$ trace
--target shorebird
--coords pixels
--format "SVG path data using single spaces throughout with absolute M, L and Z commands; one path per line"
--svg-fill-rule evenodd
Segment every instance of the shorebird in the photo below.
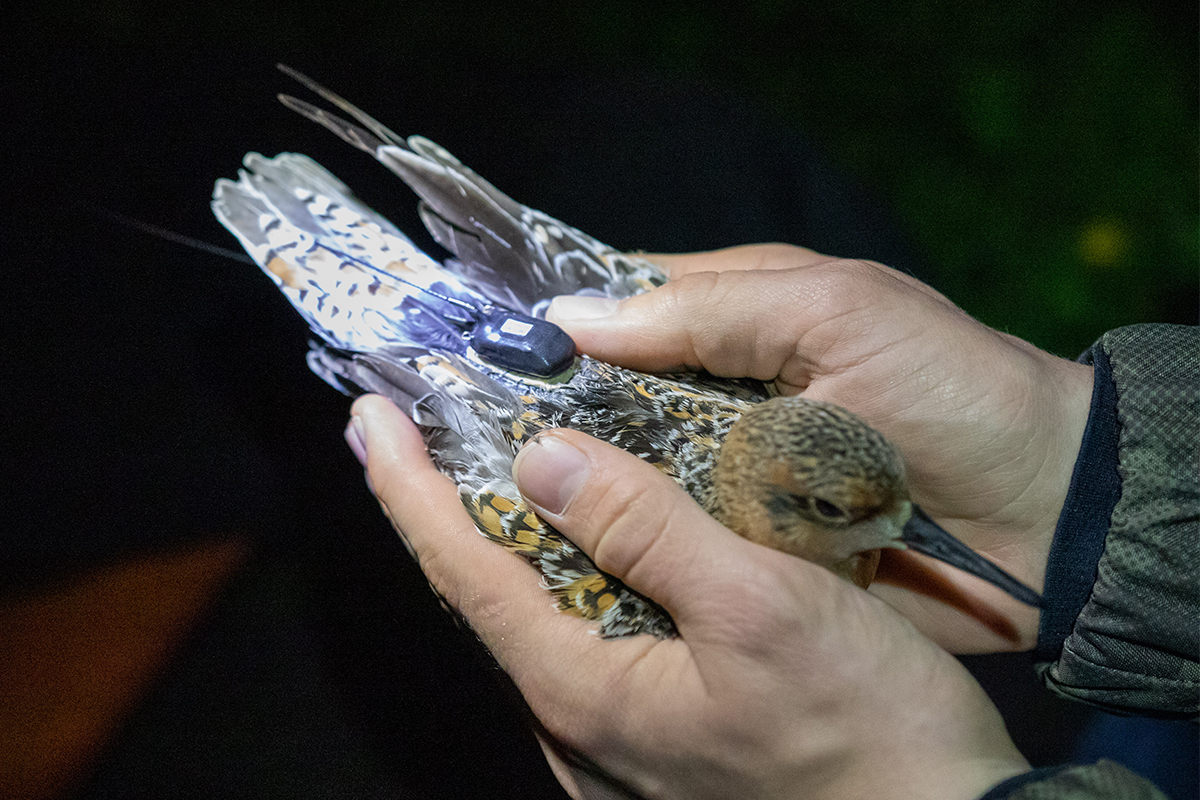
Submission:
M 902 457 L 882 435 L 846 409 L 796 396 L 778 396 L 763 382 L 697 374 L 647 375 L 578 355 L 569 335 L 540 316 L 552 297 L 572 293 L 623 298 L 664 284 L 668 275 L 646 258 L 622 253 L 547 215 L 512 200 L 427 138 L 399 136 L 347 101 L 291 69 L 280 68 L 347 114 L 355 123 L 288 95 L 280 101 L 381 161 L 419 194 L 421 218 L 436 240 L 457 257 L 439 264 L 391 223 L 356 199 L 347 186 L 303 154 L 247 155 L 237 181 L 220 179 L 214 190 L 213 211 L 307 321 L 317 338 L 310 342 L 309 365 L 322 378 L 348 395 L 376 392 L 391 398 L 417 422 L 436 466 L 458 484 L 461 501 L 482 534 L 537 568 L 558 609 L 594 622 L 601 636 L 674 635 L 673 622 L 662 608 L 598 569 L 582 551 L 528 508 L 513 481 L 511 468 L 517 450 L 542 430 L 571 427 L 626 449 L 674 478 L 716 519 L 746 538 L 817 563 L 864 588 L 873 580 L 882 548 L 914 548 L 968 571 L 1035 605 L 1039 596 L 938 527 L 910 501 Z

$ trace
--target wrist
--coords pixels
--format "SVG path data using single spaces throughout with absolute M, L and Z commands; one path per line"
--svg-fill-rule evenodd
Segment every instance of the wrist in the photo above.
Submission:
M 1041 400 L 1033 407 L 1041 422 L 1037 434 L 1046 440 L 1044 462 L 1029 486 L 1028 546 L 1024 555 L 1024 569 L 1036 588 L 1044 589 L 1046 570 L 1054 537 L 1064 513 L 1089 420 L 1093 391 L 1093 370 L 1091 366 L 1070 361 L 1042 352 L 1042 365 L 1035 385 Z
M 1054 660 L 1090 593 L 1113 511 L 1120 496 L 1122 482 L 1116 470 L 1119 427 L 1116 408 L 1116 393 L 1107 356 L 1100 350 L 1094 356 L 1093 383 L 1088 406 L 1088 416 L 1062 508 L 1047 554 L 1043 611 L 1039 626 L 1036 658 L 1040 661 Z
M 1067 504 L 1092 405 L 1093 373 L 1092 367 L 1060 358 L 1022 342 L 1018 344 L 1031 357 L 1025 377 L 1028 394 L 1017 416 L 1033 422 L 1025 432 L 1025 446 L 1017 459 L 1027 459 L 1025 467 L 1015 469 L 1013 474 L 1025 477 L 1013 487 L 1011 504 L 990 521 L 991 535 L 987 552 L 1014 575 L 1044 595 L 1052 581 L 1047 579 L 1051 553 Z M 1008 618 L 1014 629 L 1007 636 L 1003 650 L 1029 650 L 1038 642 L 1043 610 L 1013 606 Z M 972 652 L 980 648 L 953 648 L 959 652 Z

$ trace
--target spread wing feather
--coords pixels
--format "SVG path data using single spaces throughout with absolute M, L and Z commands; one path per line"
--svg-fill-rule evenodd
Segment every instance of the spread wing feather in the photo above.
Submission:
M 601 636 L 621 636 L 644 632 L 663 637 L 673 634 L 673 623 L 663 610 L 596 568 L 586 555 L 528 509 L 513 482 L 510 467 L 520 443 L 544 426 L 527 405 L 535 396 L 514 377 L 472 359 L 454 315 L 458 310 L 420 287 L 477 307 L 488 303 L 485 294 L 420 251 L 392 224 L 359 202 L 342 183 L 306 156 L 285 153 L 270 159 L 251 152 L 237 181 L 218 180 L 212 205 L 216 215 L 304 317 L 320 340 L 311 343 L 308 362 L 314 372 L 348 395 L 377 391 L 393 400 L 419 424 L 437 467 L 457 483 L 462 502 L 482 534 L 535 565 L 559 609 L 598 623 Z M 543 397 L 555 395 L 544 386 L 536 391 Z
M 548 215 L 512 200 L 437 144 L 419 135 L 402 138 L 354 105 L 290 68 L 280 68 L 357 121 L 358 125 L 289 95 L 279 96 L 285 105 L 337 134 L 341 139 L 371 154 L 405 181 L 419 196 L 421 218 L 437 242 L 455 254 L 460 264 L 455 269 L 493 301 L 529 314 L 538 314 L 555 295 L 589 293 L 619 298 L 645 291 L 668 280 L 662 269 L 643 258 L 622 253 Z

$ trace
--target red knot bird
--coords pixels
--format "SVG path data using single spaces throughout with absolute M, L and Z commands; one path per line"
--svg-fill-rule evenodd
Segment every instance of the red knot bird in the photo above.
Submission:
M 345 393 L 378 392 L 394 401 L 418 423 L 435 464 L 458 485 L 462 503 L 484 536 L 525 559 L 540 572 L 559 609 L 591 621 L 606 638 L 646 633 L 671 637 L 675 627 L 663 609 L 598 569 L 586 555 L 527 508 L 510 474 L 515 453 L 538 432 L 559 426 L 577 429 L 635 454 L 674 478 L 715 518 L 744 537 L 820 564 L 865 588 L 873 580 L 881 549 L 910 546 L 990 581 L 1027 603 L 1037 604 L 1037 595 L 939 528 L 910 501 L 901 456 L 883 436 L 844 408 L 795 396 L 775 396 L 766 383 L 700 374 L 649 375 L 577 355 L 571 338 L 540 316 L 552 297 L 571 293 L 623 298 L 666 283 L 666 273 L 645 258 L 616 251 L 578 230 L 507 197 L 438 145 L 421 137 L 402 138 L 348 102 L 291 69 L 282 68 L 356 122 L 285 95 L 282 102 L 374 156 L 419 194 L 421 218 L 436 240 L 456 256 L 442 264 L 425 254 L 390 222 L 356 199 L 346 185 L 303 154 L 247 155 L 238 180 L 217 181 L 213 211 L 316 332 L 307 360 L 317 374 Z

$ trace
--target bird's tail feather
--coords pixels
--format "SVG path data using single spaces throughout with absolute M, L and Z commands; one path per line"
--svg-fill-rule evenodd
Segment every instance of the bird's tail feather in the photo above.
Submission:
M 456 270 L 494 301 L 529 314 L 538 314 L 555 295 L 587 293 L 619 298 L 635 294 L 666 282 L 664 271 L 644 258 L 626 255 L 545 214 L 514 201 L 437 144 L 419 135 L 403 138 L 339 96 L 290 68 L 280 68 L 357 121 L 358 125 L 294 97 L 280 95 L 283 104 L 327 128 L 352 145 L 370 153 L 402 179 L 419 195 L 421 218 L 437 242 L 458 256 Z

